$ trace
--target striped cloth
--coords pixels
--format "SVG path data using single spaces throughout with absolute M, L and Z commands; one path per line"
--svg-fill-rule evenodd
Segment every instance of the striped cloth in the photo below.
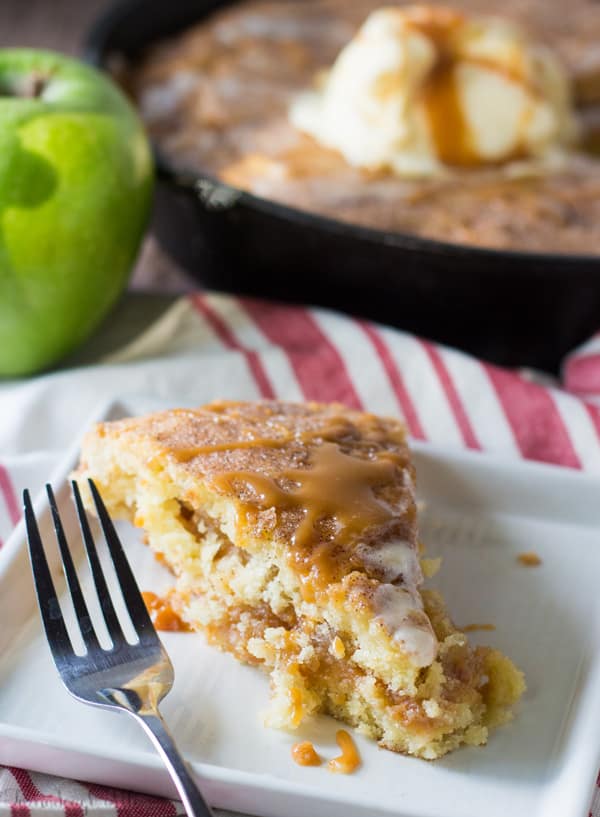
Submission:
M 412 437 L 444 445 L 495 453 L 501 457 L 530 459 L 596 473 L 600 472 L 600 334 L 572 354 L 564 363 L 562 384 L 524 372 L 509 371 L 402 332 L 319 309 L 286 306 L 210 293 L 193 293 L 175 303 L 139 337 L 89 368 L 71 369 L 0 387 L 0 548 L 20 516 L 18 497 L 25 486 L 38 489 L 72 437 L 73 429 L 83 425 L 97 405 L 111 397 L 141 395 L 167 399 L 173 404 L 193 405 L 215 398 L 271 398 L 339 401 L 351 407 L 403 417 Z M 0 767 L 0 817 L 38 817 L 41 813 L 71 817 L 176 817 L 182 807 L 172 802 L 85 783 L 77 783 L 15 768 Z M 600 787 L 589 812 L 594 817 L 600 817 Z

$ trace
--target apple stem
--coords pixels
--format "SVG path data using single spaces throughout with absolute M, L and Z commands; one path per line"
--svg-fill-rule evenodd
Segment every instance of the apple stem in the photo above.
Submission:
M 6 85 L 0 83 L 0 97 L 5 96 L 30 99 L 39 98 L 43 93 L 48 83 L 49 75 L 40 71 L 32 71 L 32 72 L 11 82 Z
M 19 96 L 26 98 L 37 98 L 41 96 L 47 84 L 48 76 L 40 72 L 34 71 L 26 77 L 20 89 Z

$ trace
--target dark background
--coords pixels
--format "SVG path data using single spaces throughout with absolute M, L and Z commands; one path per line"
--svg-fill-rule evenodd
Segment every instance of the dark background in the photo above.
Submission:
M 48 47 L 72 54 L 78 54 L 85 31 L 97 15 L 110 4 L 107 0 L 0 0 L 0 46 Z
M 80 55 L 87 30 L 102 11 L 111 5 L 111 0 L 0 0 L 0 47 L 16 46 L 53 49 L 75 56 Z M 144 243 L 131 283 L 132 287 L 172 292 L 181 291 L 191 285 L 171 260 L 164 256 L 151 236 Z

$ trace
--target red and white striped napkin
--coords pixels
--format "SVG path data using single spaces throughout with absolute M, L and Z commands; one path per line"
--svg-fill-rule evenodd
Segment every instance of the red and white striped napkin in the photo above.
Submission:
M 168 400 L 172 405 L 195 405 L 217 398 L 275 398 L 299 400 L 339 401 L 353 407 L 404 418 L 412 437 L 449 446 L 464 447 L 505 457 L 535 460 L 600 474 L 600 333 L 564 361 L 562 383 L 496 367 L 459 352 L 390 328 L 323 310 L 277 305 L 250 299 L 207 293 L 194 293 L 176 302 L 138 338 L 93 366 L 62 371 L 0 387 L 0 545 L 8 537 L 20 514 L 18 497 L 25 486 L 37 491 L 71 440 L 75 429 L 81 426 L 99 404 L 113 398 L 140 395 Z M 41 811 L 73 817 L 173 817 L 182 808 L 168 801 L 55 778 L 18 769 L 0 767 L 0 817 L 36 817 Z M 592 817 L 600 817 L 600 787 L 590 810 Z

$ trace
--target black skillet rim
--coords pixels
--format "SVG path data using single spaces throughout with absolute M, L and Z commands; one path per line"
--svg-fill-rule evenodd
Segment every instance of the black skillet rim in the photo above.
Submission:
M 399 231 L 391 232 L 345 222 L 276 202 L 230 186 L 206 173 L 174 168 L 167 160 L 153 140 L 150 140 L 154 155 L 158 179 L 196 195 L 201 183 L 205 181 L 218 187 L 231 190 L 236 204 L 241 203 L 253 209 L 311 227 L 317 228 L 323 232 L 380 245 L 391 246 L 409 251 L 461 259 L 467 264 L 477 264 L 483 270 L 486 260 L 495 263 L 506 261 L 508 268 L 513 261 L 528 265 L 528 272 L 543 272 L 545 276 L 550 272 L 562 276 L 564 267 L 581 267 L 600 263 L 600 255 L 563 253 L 545 253 L 523 250 L 511 250 L 477 246 L 441 241 Z M 147 3 L 142 0 L 115 0 L 93 21 L 84 40 L 83 59 L 90 64 L 104 70 L 108 39 L 124 15 L 128 16 L 133 11 L 147 9 Z

